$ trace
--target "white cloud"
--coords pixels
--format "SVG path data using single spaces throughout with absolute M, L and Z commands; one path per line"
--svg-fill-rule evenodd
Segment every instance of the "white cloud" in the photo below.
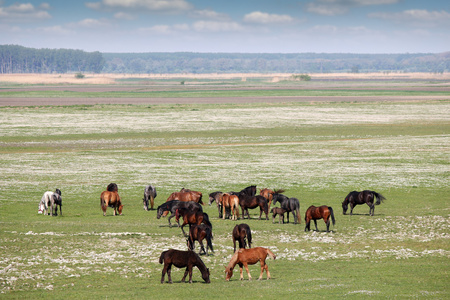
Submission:
M 195 31 L 200 32 L 235 32 L 242 31 L 243 27 L 239 24 L 235 22 L 229 22 L 209 21 L 196 21 L 192 26 Z
M 265 24 L 287 24 L 292 23 L 296 20 L 294 18 L 288 15 L 283 15 L 264 13 L 266 12 L 255 11 L 244 16 L 244 21 L 248 23 Z
M 39 27 L 31 31 L 34 31 L 40 34 L 53 35 L 69 35 L 75 33 L 71 30 L 63 27 L 64 26 L 57 25 L 56 26 L 44 27 Z
M 309 12 L 329 16 L 344 14 L 348 12 L 351 8 L 363 6 L 382 5 L 386 5 L 398 3 L 401 0 L 318 0 L 306 4 L 306 10 Z
M 184 0 L 103 0 L 100 2 L 89 2 L 85 4 L 88 8 L 95 9 L 118 9 L 122 10 L 124 9 L 136 11 L 137 10 L 165 12 L 178 12 L 191 10 L 193 6 L 188 2 Z
M 151 34 L 162 35 L 171 35 L 176 34 L 176 33 L 190 30 L 190 29 L 189 25 L 185 24 L 176 24 L 171 26 L 167 25 L 156 25 L 151 27 L 139 28 L 138 31 L 141 34 L 147 35 Z
M 369 17 L 376 18 L 393 21 L 399 23 L 405 23 L 420 26 L 430 27 L 442 25 L 450 25 L 450 13 L 443 11 L 413 10 L 405 10 L 405 11 L 393 13 L 391 12 L 382 12 L 372 13 L 368 15 Z
M 114 14 L 114 18 L 116 19 L 127 20 L 132 20 L 137 18 L 131 14 L 122 12 L 118 12 Z
M 15 3 L 7 7 L 0 7 L 0 22 L 13 22 L 17 23 L 26 22 L 33 22 L 41 20 L 50 19 L 51 15 L 46 11 L 51 7 L 47 3 L 43 3 L 38 9 L 33 4 L 29 3 Z
M 108 20 L 102 19 L 96 19 L 86 18 L 88 19 L 84 19 L 76 23 L 77 26 L 88 28 L 95 28 L 107 26 L 110 26 L 111 24 Z
M 206 10 L 199 10 L 193 11 L 190 15 L 195 18 L 208 19 L 218 21 L 229 21 L 230 19 L 229 15 L 217 12 L 209 9 L 204 9 Z

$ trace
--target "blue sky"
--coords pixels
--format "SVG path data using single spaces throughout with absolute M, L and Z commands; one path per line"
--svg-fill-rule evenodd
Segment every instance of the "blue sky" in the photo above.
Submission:
M 450 1 L 446 0 L 309 0 L 305 1 L 285 0 L 119 0 L 94 0 L 4 1 L 0 0 L 0 44 L 14 44 L 38 48 L 67 48 L 106 52 L 175 52 L 179 51 L 198 52 L 281 53 L 298 53 L 307 52 L 330 53 L 409 53 L 427 52 L 436 53 L 450 51 Z

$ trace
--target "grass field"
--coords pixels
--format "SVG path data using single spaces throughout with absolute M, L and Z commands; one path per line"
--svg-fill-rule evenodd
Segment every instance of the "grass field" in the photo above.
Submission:
M 428 101 L 383 101 L 384 94 L 407 96 L 412 82 L 395 82 L 402 92 L 391 92 L 371 82 L 365 83 L 378 89 L 374 93 L 380 100 L 370 102 L 346 101 L 334 102 L 331 94 L 329 102 L 236 103 L 218 102 L 213 104 L 103 105 L 0 107 L 0 247 L 3 254 L 0 263 L 0 298 L 62 298 L 77 299 L 118 298 L 183 299 L 186 294 L 191 298 L 326 298 L 449 298 L 450 218 L 449 206 L 450 92 L 431 86 Z M 201 257 L 211 272 L 211 284 L 204 284 L 198 270 L 194 270 L 194 284 L 180 283 L 184 270 L 173 269 L 173 285 L 160 283 L 162 266 L 158 262 L 160 253 L 168 248 L 187 249 L 185 239 L 177 227 L 168 228 L 167 218 L 156 219 L 156 211 L 143 211 L 142 200 L 144 186 L 151 183 L 157 187 L 156 204 L 164 203 L 170 193 L 184 187 L 201 191 L 205 200 L 210 192 L 237 190 L 253 185 L 285 190 L 284 194 L 300 199 L 302 224 L 281 224 L 256 219 L 257 210 L 251 211 L 252 220 L 220 220 L 215 205 L 203 207 L 212 220 L 215 254 Z M 238 267 L 230 282 L 225 282 L 224 269 L 233 253 L 231 233 L 233 227 L 243 221 L 252 228 L 254 246 L 268 247 L 277 255 L 277 259 L 267 261 L 273 279 L 260 281 L 240 280 Z M 369 206 L 357 206 L 352 216 L 342 214 L 341 203 L 350 190 L 372 189 L 382 194 L 388 199 L 375 208 L 375 217 L 368 216 Z M 337 222 L 330 233 L 325 233 L 325 223 L 318 221 L 319 231 L 304 232 L 304 214 L 308 205 L 324 205 L 333 206 Z M 124 205 L 124 215 L 114 217 L 110 208 L 104 218 L 99 203 L 99 195 L 111 181 L 117 183 Z M 44 191 L 62 189 L 63 215 L 55 217 L 37 215 L 38 203 Z M 264 96 L 264 85 L 258 84 L 251 93 Z M 259 275 L 259 266 L 249 267 L 254 279 Z M 179 86 L 166 85 L 162 92 L 170 93 Z M 50 96 L 58 88 L 50 88 L 38 97 Z M 332 88 L 336 82 L 321 82 L 323 88 Z M 276 97 L 278 91 L 271 86 L 269 96 Z M 231 98 L 240 96 L 220 91 Z M 280 95 L 289 91 L 280 86 Z M 2 89 L 0 97 L 9 97 Z M 29 91 L 19 91 L 27 98 Z M 358 80 L 354 85 L 366 84 Z M 201 87 L 196 92 L 202 97 Z

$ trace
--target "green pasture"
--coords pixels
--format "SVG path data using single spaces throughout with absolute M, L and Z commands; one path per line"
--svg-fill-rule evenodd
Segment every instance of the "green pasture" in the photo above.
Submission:
M 0 232 L 0 299 L 47 298 L 60 299 L 135 298 L 159 299 L 232 298 L 306 299 L 327 298 L 420 298 L 449 299 L 450 251 L 449 184 L 450 104 L 449 100 L 418 102 L 230 104 L 202 105 L 104 105 L 53 107 L 0 107 Z M 210 192 L 239 190 L 251 185 L 285 190 L 284 194 L 300 199 L 301 224 L 294 225 L 292 215 L 289 224 L 273 224 L 271 220 L 257 220 L 258 210 L 250 211 L 252 219 L 235 221 L 219 219 L 216 206 L 203 206 L 213 225 L 215 254 L 201 257 L 211 272 L 211 284 L 204 284 L 198 270 L 194 270 L 194 284 L 180 283 L 184 270 L 172 269 L 173 285 L 160 283 L 162 266 L 158 262 L 160 253 L 168 248 L 187 249 L 185 239 L 177 227 L 168 228 L 167 218 L 156 219 L 156 211 L 144 211 L 141 202 L 146 184 L 155 184 L 158 193 L 156 204 L 164 203 L 170 193 L 183 187 L 201 191 L 206 204 Z M 273 279 L 258 281 L 239 280 L 239 270 L 236 266 L 231 282 L 225 282 L 224 270 L 233 252 L 231 233 L 234 226 L 242 222 L 249 224 L 253 233 L 253 246 L 269 247 L 277 256 L 276 260 L 266 259 Z M 369 217 L 369 206 L 357 206 L 352 216 L 342 214 L 341 202 L 351 190 L 374 189 L 388 199 L 375 208 L 375 216 Z M 326 205 L 333 207 L 337 224 L 326 234 L 324 221 L 318 221 L 319 231 L 304 232 L 304 213 L 309 205 Z M 98 197 L 110 182 L 117 182 L 124 206 L 124 215 L 114 217 L 110 208 L 104 218 Z M 63 215 L 51 217 L 37 214 L 38 203 L 44 191 L 62 189 Z M 259 278 L 259 265 L 249 267 L 253 278 Z M 261 96 L 268 91 L 248 91 Z M 269 91 L 267 96 L 275 95 L 276 91 Z M 230 91 L 227 96 L 240 96 Z M 195 97 L 204 95 L 200 90 Z

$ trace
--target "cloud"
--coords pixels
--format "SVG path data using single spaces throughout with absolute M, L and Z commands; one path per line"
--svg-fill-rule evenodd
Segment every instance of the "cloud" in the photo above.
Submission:
M 257 11 L 244 15 L 244 22 L 258 24 L 287 24 L 292 23 L 296 20 L 294 18 L 288 15 L 284 15 L 272 14 Z
M 0 7 L 0 22 L 12 22 L 16 23 L 29 22 L 33 22 L 52 18 L 51 15 L 46 11 L 51 7 L 46 3 L 42 3 L 39 7 L 35 7 L 32 3 L 15 3 L 11 5 L 6 7 Z
M 386 5 L 398 3 L 401 0 L 318 0 L 306 4 L 306 10 L 309 12 L 322 15 L 328 16 L 332 16 L 346 13 L 351 9 L 356 7 L 378 5 Z
M 367 15 L 372 18 L 377 18 L 392 21 L 398 23 L 404 23 L 417 26 L 431 27 L 445 25 L 450 25 L 450 13 L 445 11 L 412 10 L 407 10 L 400 12 L 378 12 Z
M 195 31 L 200 32 L 235 32 L 242 31 L 243 27 L 239 24 L 235 22 L 230 22 L 210 21 L 198 21 L 194 23 L 193 23 L 192 27 Z
M 137 18 L 131 14 L 122 12 L 118 12 L 114 14 L 114 18 L 116 19 L 125 20 L 133 20 Z
M 136 11 L 159 12 L 169 12 L 173 13 L 175 12 L 190 11 L 193 7 L 190 3 L 184 0 L 103 0 L 100 2 L 89 2 L 85 4 L 88 8 L 99 10 L 105 9 L 108 10 L 129 10 Z
M 176 33 L 190 30 L 190 29 L 189 25 L 185 24 L 176 24 L 171 26 L 169 25 L 157 25 L 150 27 L 139 28 L 138 31 L 140 34 L 149 35 L 155 35 L 153 34 L 160 35 L 171 35 L 176 34 Z
M 230 19 L 229 15 L 221 13 L 219 13 L 209 9 L 204 9 L 206 10 L 199 10 L 193 11 L 190 15 L 195 18 L 204 19 L 208 19 L 218 21 L 229 21 Z

